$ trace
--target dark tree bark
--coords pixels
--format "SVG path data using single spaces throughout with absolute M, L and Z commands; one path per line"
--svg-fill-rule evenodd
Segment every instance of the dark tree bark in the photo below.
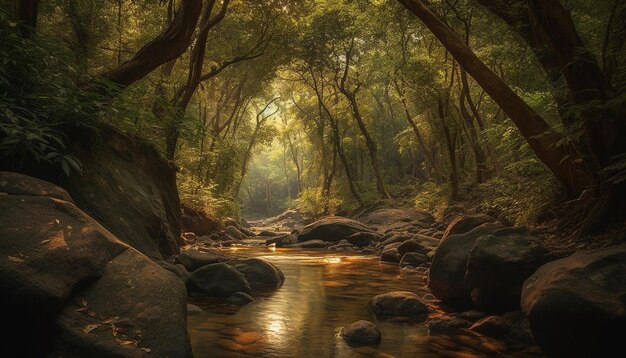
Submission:
M 589 170 L 581 162 L 578 154 L 562 135 L 554 131 L 543 118 L 526 103 L 487 66 L 483 63 L 463 40 L 439 19 L 419 0 L 398 0 L 419 18 L 442 43 L 458 62 L 494 100 L 512 120 L 518 128 L 539 159 L 554 175 L 571 196 L 576 196 L 591 185 Z
M 240 177 L 233 190 L 233 194 L 235 197 L 239 194 L 240 188 L 247 170 L 250 159 L 251 159 L 252 151 L 256 143 L 258 133 L 262 126 L 267 120 L 278 112 L 278 108 L 270 114 L 264 114 L 267 109 L 275 102 L 280 98 L 274 98 L 267 103 L 262 110 L 257 113 L 255 127 L 243 157 L 241 167 L 240 173 Z
M 406 120 L 410 125 L 415 135 L 419 145 L 420 149 L 424 155 L 427 164 L 430 168 L 433 176 L 436 182 L 440 182 L 440 175 L 437 169 L 435 160 L 431 151 L 427 149 L 426 143 L 418 127 L 409 110 L 408 104 L 404 93 L 397 80 L 398 79 L 394 79 L 394 86 L 403 106 L 404 111 Z
M 121 87 L 126 87 L 139 80 L 163 64 L 168 62 L 180 56 L 188 47 L 192 39 L 202 8 L 202 0 L 182 0 L 179 8 L 173 20 L 164 32 L 142 48 L 129 60 L 106 74 L 104 77 Z
M 451 199 L 455 201 L 459 199 L 459 178 L 457 165 L 456 148 L 456 136 L 452 137 L 449 127 L 446 122 L 447 112 L 447 101 L 443 99 L 441 95 L 438 99 L 438 115 L 443 129 L 446 146 L 451 167 L 449 177 L 449 181 L 451 189 Z
M 27 37 L 33 34 L 36 29 L 37 25 L 38 13 L 38 7 L 40 0 L 20 0 L 17 7 L 17 16 L 19 21 L 22 26 L 21 31 L 23 36 Z
M 365 122 L 361 114 L 356 97 L 360 86 L 353 90 L 348 89 L 346 85 L 347 80 L 350 69 L 350 65 L 354 43 L 352 39 L 350 46 L 346 52 L 345 57 L 345 65 L 342 77 L 341 79 L 337 81 L 339 90 L 348 101 L 353 112 L 353 116 L 364 139 L 367 147 L 371 165 L 376 179 L 377 189 L 382 198 L 388 199 L 392 198 L 386 189 L 383 178 L 380 171 L 378 159 L 377 146 L 370 134 L 365 124 Z

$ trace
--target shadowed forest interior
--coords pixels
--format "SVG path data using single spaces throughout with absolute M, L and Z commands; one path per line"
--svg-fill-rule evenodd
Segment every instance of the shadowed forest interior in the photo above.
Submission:
M 192 279 L 204 264 L 231 260 L 229 250 L 242 244 L 252 257 L 266 259 L 294 275 L 308 275 L 340 288 L 356 284 L 348 278 L 299 270 L 307 255 L 264 257 L 265 249 L 305 250 L 325 248 L 393 263 L 393 269 L 411 268 L 426 278 L 418 294 L 431 296 L 429 319 L 454 312 L 482 311 L 518 323 L 523 320 L 500 314 L 513 311 L 530 321 L 531 341 L 522 341 L 520 350 L 494 341 L 460 349 L 456 353 L 561 356 L 573 352 L 597 352 L 598 345 L 564 347 L 561 340 L 600 342 L 603 338 L 586 331 L 555 333 L 571 321 L 549 321 L 557 300 L 542 306 L 521 290 L 546 289 L 525 281 L 538 269 L 587 249 L 608 250 L 602 263 L 617 259 L 605 272 L 613 306 L 594 302 L 609 311 L 609 339 L 624 331 L 625 281 L 609 279 L 626 271 L 626 30 L 626 2 L 622 0 L 71 0 L 2 0 L 0 10 L 0 149 L 1 191 L 9 198 L 25 195 L 51 196 L 78 210 L 88 221 L 149 260 L 180 276 L 175 266 L 182 266 L 186 289 L 208 297 L 255 293 L 255 285 L 219 295 Z M 84 326 L 55 318 L 85 283 L 102 276 L 103 264 L 117 255 L 112 255 L 88 266 L 71 285 L 62 277 L 63 294 L 36 291 L 32 302 L 56 302 L 48 312 L 32 314 L 17 326 L 46 338 L 34 355 L 79 351 L 86 354 L 97 346 L 80 338 L 57 338 L 58 327 Z M 375 354 L 367 351 L 277 348 L 275 352 L 247 336 L 224 343 L 219 328 L 213 337 L 223 357 L 236 351 L 250 356 Z M 23 234 L 29 218 L 54 209 L 33 204 L 16 220 L 18 205 L 5 202 L 0 221 L 5 238 Z M 191 356 L 191 348 L 146 346 L 129 334 L 125 339 L 141 354 Z M 486 237 L 509 238 L 511 252 L 494 254 L 486 241 L 484 255 L 498 258 L 481 262 L 479 241 Z M 515 288 L 475 283 L 501 269 L 515 271 Z M 7 252 L 7 277 L 21 277 L 31 271 L 9 267 L 30 262 L 24 250 Z M 457 273 L 435 277 L 437 257 L 443 262 L 464 251 Z M 427 352 L 406 348 L 414 343 L 394 342 L 401 350 L 385 347 L 386 321 L 380 350 L 399 357 Z M 190 332 L 195 356 L 211 355 L 212 347 Z M 181 327 L 202 327 L 207 321 L 182 315 Z M 251 331 L 302 332 L 286 323 L 284 328 L 246 327 Z M 443 244 L 448 238 L 473 232 L 471 243 Z M 407 282 L 377 277 L 380 286 L 406 287 Z M 183 260 L 181 250 L 217 256 Z M 367 266 L 353 257 L 346 268 L 367 271 Z M 174 329 L 179 347 L 188 347 L 188 337 Z M 58 237 L 42 231 L 35 235 L 47 243 Z M 601 313 L 570 319 L 596 322 Z M 445 343 L 432 343 L 429 353 L 439 354 Z M 19 293 L 1 303 L 20 306 Z M 397 249 L 412 239 L 421 249 Z M 279 292 L 307 294 L 286 284 Z M 8 288 L 22 288 L 12 279 L 0 280 Z M 222 303 L 196 301 L 204 310 Z M 118 347 L 102 354 L 131 354 Z M 346 308 L 346 321 L 361 317 Z M 19 349 L 10 347 L 1 352 L 13 357 Z M 326 265 L 334 261 L 315 251 Z M 597 258 L 594 253 L 571 264 Z M 267 318 L 272 309 L 257 309 Z M 520 341 L 509 329 L 507 339 Z

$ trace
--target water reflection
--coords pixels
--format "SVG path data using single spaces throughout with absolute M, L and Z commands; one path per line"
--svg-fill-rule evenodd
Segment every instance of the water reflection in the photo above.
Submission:
M 476 350 L 447 337 L 428 337 L 425 323 L 377 321 L 365 305 L 372 296 L 394 290 L 405 290 L 414 292 L 422 297 L 426 292 L 422 274 L 402 275 L 396 265 L 379 263 L 376 258 L 354 254 L 339 255 L 335 252 L 276 249 L 274 253 L 265 249 L 240 247 L 229 252 L 236 255 L 261 257 L 272 262 L 283 270 L 286 280 L 282 288 L 273 292 L 255 293 L 256 301 L 241 308 L 210 300 L 195 303 L 207 311 L 203 315 L 189 316 L 188 325 L 195 357 L 400 357 L 435 357 L 446 351 L 449 356 L 477 356 L 495 351 Z M 361 319 L 371 320 L 376 323 L 381 331 L 383 338 L 379 347 L 354 349 L 345 344 L 339 336 L 340 329 L 345 325 Z

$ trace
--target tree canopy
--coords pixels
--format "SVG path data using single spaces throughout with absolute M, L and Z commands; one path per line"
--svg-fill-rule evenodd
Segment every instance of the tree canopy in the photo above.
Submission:
M 51 162 L 70 175 L 79 175 L 81 164 L 65 148 L 67 126 L 95 126 L 102 121 L 149 141 L 178 168 L 178 187 L 183 202 L 219 215 L 269 216 L 292 206 L 314 215 L 348 212 L 384 205 L 415 205 L 435 211 L 456 202 L 471 201 L 504 220 L 522 223 L 532 221 L 558 202 L 578 200 L 570 209 L 586 230 L 603 227 L 622 211 L 626 192 L 625 56 L 626 6 L 623 1 L 559 0 L 317 0 L 303 1 L 281 0 L 28 0 L 4 2 L 0 27 L 2 62 L 0 69 L 1 156 L 17 167 L 30 160 Z

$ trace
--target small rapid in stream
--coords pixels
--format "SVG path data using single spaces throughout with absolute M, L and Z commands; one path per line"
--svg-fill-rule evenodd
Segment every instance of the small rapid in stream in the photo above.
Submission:
M 391 291 L 402 290 L 414 292 L 421 297 L 428 293 L 424 283 L 424 271 L 401 272 L 396 264 L 381 263 L 377 257 L 355 253 L 320 250 L 278 249 L 271 251 L 267 248 L 253 247 L 238 247 L 225 250 L 231 255 L 263 258 L 278 266 L 286 276 L 283 286 L 274 292 L 255 294 L 256 301 L 242 307 L 237 307 L 215 300 L 190 300 L 203 309 L 205 313 L 188 316 L 188 327 L 195 357 L 384 357 L 436 357 L 448 352 L 447 356 L 470 357 L 500 350 L 497 341 L 477 341 L 473 338 L 460 336 L 453 339 L 443 336 L 429 336 L 425 322 L 378 321 L 368 309 L 365 303 L 374 296 Z M 343 326 L 362 319 L 374 322 L 382 333 L 382 343 L 377 347 L 353 348 L 347 345 L 338 334 Z

